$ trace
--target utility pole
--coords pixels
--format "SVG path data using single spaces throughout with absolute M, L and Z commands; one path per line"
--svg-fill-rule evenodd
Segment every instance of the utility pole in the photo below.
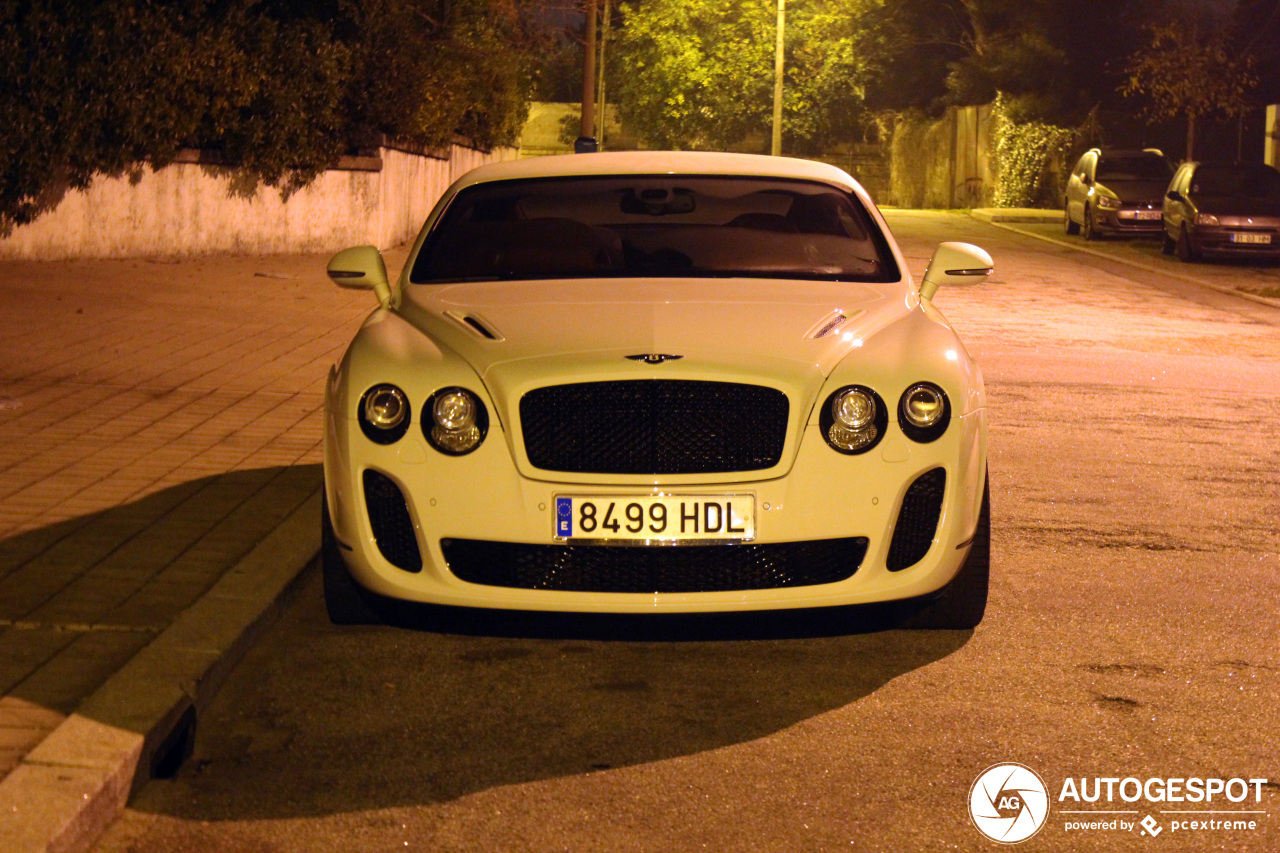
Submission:
M 773 105 L 773 119 L 771 151 L 772 156 L 780 156 L 782 152 L 782 112 L 783 90 L 785 21 L 785 0 L 777 0 L 777 13 L 775 59 L 775 75 Z
M 598 143 L 594 135 L 595 115 L 595 75 L 597 15 L 597 0 L 586 0 L 586 41 L 584 52 L 582 102 L 580 128 L 580 135 L 575 142 L 575 153 L 592 153 L 598 149 Z
M 598 72 L 596 130 L 595 134 L 598 148 L 602 148 L 605 142 L 607 115 L 606 78 L 605 74 L 607 45 L 610 28 L 611 6 L 611 0 L 604 0 L 602 29 L 599 35 L 599 49 Z

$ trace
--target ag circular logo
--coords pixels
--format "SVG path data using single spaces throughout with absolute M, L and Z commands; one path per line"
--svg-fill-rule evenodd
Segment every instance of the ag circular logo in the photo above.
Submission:
M 1024 765 L 1013 763 L 1002 763 L 988 768 L 974 782 L 969 795 L 969 811 L 976 828 L 991 840 L 1009 845 L 1021 842 L 1036 834 L 1046 822 L 1049 811 L 1049 798 L 1045 784 L 1038 774 Z

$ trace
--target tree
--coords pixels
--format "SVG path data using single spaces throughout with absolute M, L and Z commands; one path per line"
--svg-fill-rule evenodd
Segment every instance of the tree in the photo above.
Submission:
M 1229 42 L 1223 34 L 1202 35 L 1198 30 L 1175 21 L 1150 27 L 1150 43 L 1130 57 L 1127 79 L 1120 89 L 1127 96 L 1140 96 L 1147 100 L 1142 113 L 1151 123 L 1184 115 L 1187 121 L 1186 160 L 1194 159 L 1195 128 L 1197 119 L 1213 115 L 1238 116 L 1250 107 L 1249 93 L 1257 82 L 1250 55 L 1238 56 L 1231 51 Z
M 645 0 L 622 5 L 623 25 L 613 41 L 611 89 L 624 122 L 653 146 L 678 148 L 724 148 L 763 145 L 771 120 L 776 14 L 776 0 Z M 878 66 L 881 49 L 871 13 L 883 6 L 883 0 L 817 0 L 788 7 L 785 61 L 784 134 L 786 150 L 812 152 L 835 141 L 851 139 L 864 112 L 862 105 L 868 81 Z
M 214 150 L 246 177 L 289 192 L 305 184 L 349 150 L 375 144 L 383 135 L 426 146 L 446 144 L 457 134 L 483 147 L 514 142 L 524 121 L 539 35 L 535 12 L 542 0 L 19 0 L 0 0 L 0 199 L 0 233 L 52 206 L 67 188 L 85 188 L 95 175 L 165 165 L 183 148 Z

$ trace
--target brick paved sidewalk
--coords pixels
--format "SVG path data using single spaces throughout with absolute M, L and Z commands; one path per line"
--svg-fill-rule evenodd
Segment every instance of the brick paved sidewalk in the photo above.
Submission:
M 0 778 L 4 777 L 72 711 L 200 597 L 285 518 L 320 489 L 323 388 L 327 371 L 374 303 L 369 295 L 338 290 L 324 275 L 325 256 L 283 256 L 264 258 L 205 258 L 176 263 L 125 261 L 0 263 L 0 694 Z M 396 269 L 404 254 L 391 253 L 388 265 Z

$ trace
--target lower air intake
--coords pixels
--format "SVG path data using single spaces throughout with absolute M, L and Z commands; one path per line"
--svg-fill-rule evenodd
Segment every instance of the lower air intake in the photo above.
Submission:
M 483 585 L 535 590 L 620 593 L 688 593 L 787 588 L 832 583 L 848 579 L 858 570 L 869 544 L 865 537 L 787 543 L 676 547 L 640 546 L 536 545 L 447 538 L 440 543 L 449 569 L 462 580 Z
M 372 470 L 365 470 L 363 477 L 366 506 L 373 535 L 380 552 L 393 565 L 408 572 L 419 572 L 422 568 L 422 561 L 412 520 L 403 494 L 397 484 L 387 476 Z
M 891 543 L 886 567 L 893 572 L 908 568 L 923 559 L 931 547 L 937 531 L 946 485 L 946 471 L 941 468 L 935 468 L 919 476 L 908 489 L 904 497 Z

